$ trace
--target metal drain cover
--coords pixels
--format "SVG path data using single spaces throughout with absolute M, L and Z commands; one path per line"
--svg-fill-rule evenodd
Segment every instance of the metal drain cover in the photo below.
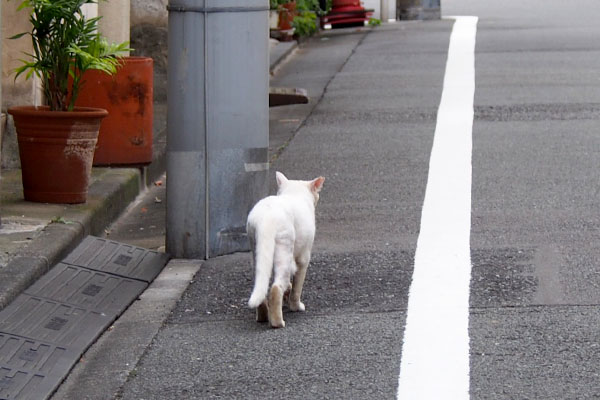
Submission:
M 28 295 L 49 298 L 58 301 L 103 312 L 111 312 L 119 314 L 148 286 L 146 282 L 101 272 L 59 262 L 53 269 L 25 291 Z
M 8 334 L 0 333 L 0 399 L 34 399 L 41 398 L 40 393 L 51 393 L 58 382 L 62 381 L 72 366 L 80 357 L 79 352 L 70 350 L 64 346 L 60 346 L 49 343 Z
M 63 260 L 64 263 L 83 267 L 113 274 L 129 278 L 150 282 L 158 275 L 168 260 L 168 256 L 165 254 L 92 236 L 88 236 L 72 253 Z
M 133 246 L 95 237 L 88 237 L 68 256 L 0 312 L 0 399 L 46 399 L 54 392 L 84 352 L 121 313 L 141 294 L 167 263 L 168 255 Z
M 0 332 L 41 340 L 65 346 L 73 346 L 85 348 L 116 318 L 116 314 L 106 314 L 102 312 L 29 295 L 21 294 L 11 304 L 4 309 L 0 315 Z

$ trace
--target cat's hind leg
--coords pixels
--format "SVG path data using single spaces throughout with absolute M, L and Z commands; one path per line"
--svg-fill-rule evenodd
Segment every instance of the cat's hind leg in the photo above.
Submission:
M 291 292 L 292 284 L 292 282 L 290 281 L 288 286 L 284 293 L 283 298 L 283 304 L 289 303 L 289 296 Z
M 268 318 L 270 323 L 273 328 L 280 328 L 285 327 L 285 323 L 283 317 L 282 307 L 284 292 L 288 289 L 292 270 L 293 257 L 292 252 L 293 246 L 293 242 L 277 242 L 274 255 L 274 280 L 268 298 Z
M 281 328 L 285 327 L 285 321 L 283 320 L 282 309 L 282 301 L 283 293 L 281 289 L 278 285 L 273 285 L 270 291 L 268 301 L 268 319 L 272 328 Z
M 268 320 L 268 306 L 267 299 L 256 308 L 256 321 L 260 323 L 267 322 Z M 255 231 L 252 226 L 248 226 L 247 229 L 248 234 L 248 238 L 250 243 L 251 252 L 252 256 L 253 264 L 256 265 L 256 250 Z
M 266 299 L 264 302 L 259 305 L 256 309 L 256 321 L 261 323 L 269 321 L 268 320 L 268 304 Z
M 295 262 L 297 268 L 294 277 L 291 291 L 289 297 L 289 307 L 291 311 L 305 311 L 305 305 L 301 301 L 301 296 L 303 287 L 310 258 L 310 254 L 306 255 L 302 255 L 296 258 Z

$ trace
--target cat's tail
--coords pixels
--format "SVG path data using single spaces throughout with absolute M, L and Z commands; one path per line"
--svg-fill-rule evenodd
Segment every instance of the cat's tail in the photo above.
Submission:
M 266 298 L 268 293 L 269 285 L 273 268 L 273 260 L 275 248 L 275 238 L 276 232 L 273 227 L 262 226 L 261 229 L 256 231 L 254 255 L 255 259 L 255 281 L 253 290 L 248 302 L 249 308 L 257 308 Z

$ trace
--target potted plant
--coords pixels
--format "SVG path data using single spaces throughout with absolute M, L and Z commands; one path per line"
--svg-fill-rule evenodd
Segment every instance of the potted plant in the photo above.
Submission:
M 296 14 L 296 0 L 270 0 L 270 8 L 277 10 L 279 15 L 278 22 L 278 30 L 292 30 L 292 22 Z
M 320 5 L 317 0 L 297 0 L 297 7 L 298 12 L 292 22 L 292 27 L 293 25 L 295 35 L 299 37 L 307 37 L 313 35 L 318 31 L 317 20 L 317 13 L 321 13 Z
M 26 73 L 27 79 L 35 75 L 40 78 L 47 106 L 23 106 L 9 108 L 8 113 L 13 116 L 17 133 L 25 199 L 30 201 L 60 203 L 81 203 L 86 201 L 94 151 L 101 121 L 107 114 L 106 110 L 94 108 L 74 107 L 82 82 L 82 75 L 88 70 L 100 70 L 114 74 L 119 63 L 118 54 L 129 49 L 127 43 L 109 44 L 97 33 L 98 18 L 86 18 L 81 8 L 84 4 L 95 3 L 95 0 L 23 0 L 18 9 L 30 9 L 31 31 L 15 35 L 12 40 L 28 35 L 32 38 L 33 52 L 28 60 L 23 60 L 23 65 L 16 69 L 16 76 Z

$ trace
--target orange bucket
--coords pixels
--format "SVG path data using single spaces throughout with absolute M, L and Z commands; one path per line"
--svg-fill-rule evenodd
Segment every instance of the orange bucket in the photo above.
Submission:
M 77 106 L 105 108 L 109 113 L 102 123 L 99 134 L 93 164 L 102 165 L 149 164 L 152 160 L 153 130 L 153 59 L 146 57 L 124 57 L 116 74 L 112 76 L 97 70 L 87 70 L 82 78 L 84 82 L 76 102 Z

